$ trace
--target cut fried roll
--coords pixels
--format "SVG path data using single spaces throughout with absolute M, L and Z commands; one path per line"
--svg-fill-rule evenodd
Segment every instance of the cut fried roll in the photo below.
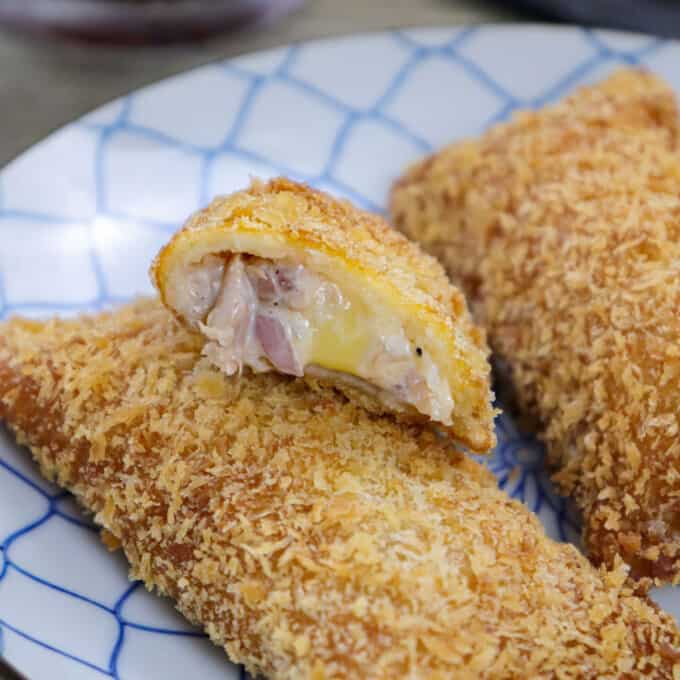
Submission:
M 483 334 L 473 325 L 462 294 L 450 284 L 440 264 L 387 225 L 383 220 L 300 184 L 281 179 L 264 184 L 256 182 L 248 189 L 219 199 L 190 219 L 156 258 L 151 274 L 164 302 L 183 322 L 202 332 L 206 340 L 204 354 L 227 375 L 239 374 L 244 366 L 256 372 L 275 371 L 332 384 L 373 411 L 397 413 L 408 420 L 431 421 L 476 452 L 485 452 L 494 445 L 492 396 L 489 385 L 488 352 Z
M 648 73 L 623 70 L 596 86 L 585 88 L 552 108 L 523 114 L 491 130 L 479 140 L 453 145 L 409 170 L 393 189 L 392 212 L 398 227 L 442 260 L 454 280 L 466 289 L 480 321 L 486 324 L 493 349 L 510 369 L 519 399 L 526 411 L 538 417 L 561 491 L 574 497 L 583 515 L 586 544 L 593 559 L 612 565 L 618 554 L 632 565 L 635 576 L 680 582 L 680 213 L 680 157 L 678 153 L 678 113 L 672 89 Z
M 677 678 L 680 635 L 671 617 L 632 593 L 623 566 L 609 572 L 596 570 L 573 547 L 548 540 L 534 515 L 499 490 L 492 475 L 424 426 L 399 424 L 391 417 L 372 415 L 329 388 L 310 389 L 304 382 L 274 373 L 246 374 L 236 383 L 201 356 L 202 338 L 177 322 L 158 302 L 144 301 L 98 317 L 43 323 L 16 319 L 0 326 L 0 417 L 32 451 L 46 476 L 72 491 L 106 531 L 109 543 L 120 543 L 132 566 L 132 574 L 158 592 L 172 597 L 185 616 L 204 627 L 214 642 L 225 647 L 231 659 L 273 680 L 436 678 Z

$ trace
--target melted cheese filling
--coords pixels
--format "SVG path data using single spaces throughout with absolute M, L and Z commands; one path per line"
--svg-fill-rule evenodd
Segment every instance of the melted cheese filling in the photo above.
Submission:
M 334 373 L 352 376 L 354 386 L 366 384 L 366 391 L 383 393 L 390 401 L 411 406 L 434 420 L 450 425 L 453 404 L 448 383 L 424 348 L 407 337 L 403 324 L 383 305 L 371 304 L 369 294 L 363 297 L 349 296 L 335 283 L 302 265 L 287 260 L 275 261 L 249 256 L 236 255 L 229 257 L 208 256 L 185 271 L 185 283 L 178 311 L 199 327 L 209 341 L 204 348 L 205 355 L 222 370 L 231 375 L 247 366 L 256 371 L 276 370 L 293 375 Z

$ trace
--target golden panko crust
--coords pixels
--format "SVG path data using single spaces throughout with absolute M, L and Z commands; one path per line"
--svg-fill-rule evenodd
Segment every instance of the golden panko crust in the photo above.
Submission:
M 492 474 L 453 450 L 428 430 L 400 425 L 391 419 L 369 414 L 331 390 L 310 391 L 303 382 L 272 374 L 244 375 L 237 386 L 200 359 L 200 338 L 183 328 L 155 301 L 141 301 L 113 313 L 70 321 L 39 322 L 17 319 L 0 326 L 0 417 L 32 451 L 46 476 L 73 491 L 105 530 L 107 545 L 122 544 L 136 578 L 173 599 L 189 620 L 202 624 L 214 642 L 225 647 L 231 659 L 272 679 L 393 678 L 675 678 L 680 671 L 680 634 L 670 616 L 632 592 L 623 565 L 610 572 L 596 570 L 573 547 L 548 540 L 532 513 L 497 489 Z
M 284 178 L 277 178 L 264 183 L 255 179 L 248 189 L 215 199 L 208 207 L 195 214 L 161 251 L 151 267 L 151 276 L 165 305 L 174 312 L 166 294 L 172 280 L 184 259 L 201 240 L 205 242 L 215 234 L 244 233 L 278 237 L 284 242 L 326 255 L 348 267 L 370 286 L 378 284 L 387 288 L 400 307 L 408 310 L 407 317 L 421 321 L 425 329 L 434 331 L 446 342 L 448 359 L 456 367 L 450 371 L 456 406 L 452 415 L 453 426 L 440 426 L 475 452 L 485 452 L 495 447 L 493 396 L 490 386 L 489 351 L 483 331 L 474 325 L 463 294 L 452 285 L 440 263 L 387 224 L 381 217 L 358 209 L 349 202 Z M 353 399 L 360 398 L 363 406 L 375 412 L 386 412 L 386 404 L 332 380 L 328 382 Z M 396 414 L 404 420 L 423 421 L 423 415 L 415 411 L 406 410 Z
M 521 404 L 540 421 L 556 479 L 563 492 L 573 496 L 583 514 L 586 545 L 593 560 L 611 565 L 620 554 L 644 582 L 680 582 L 680 160 L 677 154 L 678 114 L 673 91 L 651 74 L 627 69 L 598 85 L 582 89 L 556 106 L 537 112 L 525 112 L 474 141 L 451 146 L 409 170 L 393 189 L 391 207 L 397 226 L 442 259 L 451 275 L 469 294 L 478 319 L 486 324 L 493 349 L 510 366 Z

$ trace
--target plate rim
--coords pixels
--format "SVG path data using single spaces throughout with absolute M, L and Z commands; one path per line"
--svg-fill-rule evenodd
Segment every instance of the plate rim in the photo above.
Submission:
M 411 31 L 436 32 L 448 30 L 468 31 L 480 29 L 489 29 L 506 33 L 514 33 L 529 30 L 541 29 L 553 33 L 589 32 L 611 36 L 634 37 L 655 39 L 661 44 L 674 44 L 680 46 L 680 39 L 666 38 L 643 32 L 603 28 L 578 24 L 543 22 L 509 22 L 468 22 L 457 24 L 434 25 L 430 24 L 342 33 L 335 35 L 316 38 L 295 40 L 273 47 L 249 50 L 223 58 L 218 57 L 127 91 L 71 119 L 40 138 L 0 167 L 0 183 L 3 176 L 16 163 L 22 161 L 36 149 L 48 142 L 73 125 L 84 121 L 87 117 L 99 113 L 131 96 L 150 92 L 154 89 L 191 76 L 204 69 L 221 65 L 227 66 L 255 56 L 271 55 L 296 47 L 315 47 L 335 43 L 347 43 L 390 35 L 400 35 Z

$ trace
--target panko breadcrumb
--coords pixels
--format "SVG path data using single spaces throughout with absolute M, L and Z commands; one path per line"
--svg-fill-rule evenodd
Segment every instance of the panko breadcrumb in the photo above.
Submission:
M 397 226 L 438 256 L 471 297 L 479 320 L 486 324 L 493 349 L 511 371 L 522 407 L 539 419 L 560 490 L 573 496 L 583 515 L 585 543 L 593 560 L 611 565 L 621 555 L 644 584 L 680 581 L 680 159 L 678 155 L 678 113 L 672 89 L 649 73 L 625 69 L 596 86 L 583 88 L 561 103 L 537 112 L 524 112 L 475 141 L 452 145 L 409 170 L 393 189 L 391 208 Z
M 441 429 L 476 452 L 488 452 L 495 444 L 488 349 L 483 332 L 474 325 L 462 293 L 452 285 L 440 263 L 393 229 L 382 218 L 359 209 L 348 202 L 282 177 L 264 183 L 256 180 L 247 189 L 217 198 L 206 208 L 193 215 L 160 252 L 150 273 L 165 305 L 183 321 L 213 338 L 205 353 L 217 363 L 237 371 L 234 345 L 259 346 L 262 337 L 251 329 L 262 319 L 279 328 L 267 330 L 274 354 L 283 355 L 275 370 L 328 382 L 370 410 L 380 413 L 394 412 L 403 420 L 421 422 L 430 418 Z M 260 283 L 266 283 L 266 296 L 278 298 L 263 307 L 248 275 L 229 276 L 234 259 L 248 263 L 257 258 Z M 300 297 L 326 282 L 333 286 L 330 292 L 310 295 L 321 307 L 322 321 L 307 318 L 311 311 L 300 304 Z M 286 298 L 275 278 L 286 261 L 290 267 L 284 282 L 297 300 L 293 310 L 286 308 Z M 294 290 L 301 267 L 306 273 L 306 289 Z M 290 329 L 291 317 L 302 317 L 310 337 L 297 325 Z M 295 365 L 296 346 L 312 362 Z M 268 359 L 258 359 L 259 370 L 273 369 Z M 212 264 L 214 284 L 210 287 L 206 257 Z M 210 325 L 212 308 L 223 325 Z M 221 296 L 231 280 L 227 301 Z M 359 378 L 369 389 L 361 392 Z M 338 305 L 335 292 L 343 298 Z
M 230 658 L 274 680 L 350 678 L 677 678 L 680 671 L 680 634 L 671 617 L 633 593 L 621 563 L 613 571 L 595 570 L 573 546 L 552 542 L 528 509 L 499 491 L 491 474 L 428 430 L 370 414 L 330 389 L 310 390 L 304 382 L 270 373 L 230 380 L 201 358 L 202 339 L 182 326 L 156 301 L 141 301 L 113 313 L 67 321 L 12 320 L 0 326 L 0 417 L 32 451 L 46 476 L 73 492 L 106 531 L 107 545 L 121 544 L 132 566 L 132 575 L 159 593 L 171 596 L 188 620 L 202 624 L 214 642 L 225 647 Z

